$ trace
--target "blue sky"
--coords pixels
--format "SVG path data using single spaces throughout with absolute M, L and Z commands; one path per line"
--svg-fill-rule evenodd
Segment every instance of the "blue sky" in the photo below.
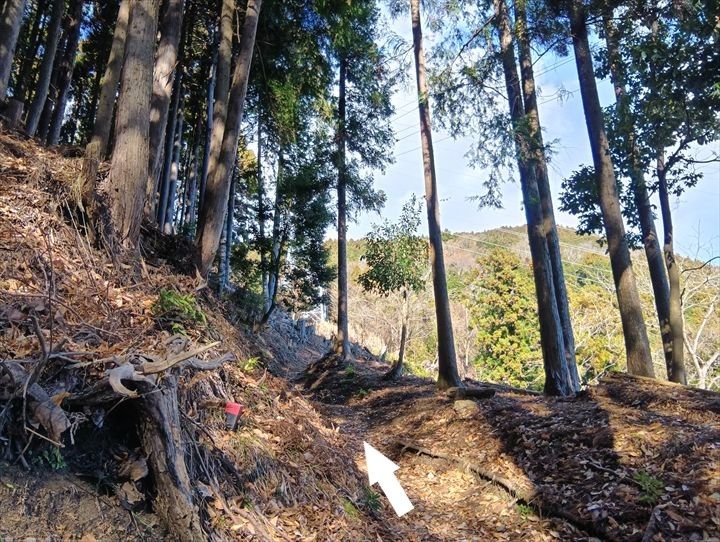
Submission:
M 562 180 L 583 164 L 592 164 L 573 57 L 557 58 L 548 54 L 535 65 L 539 92 L 540 115 L 546 141 L 558 140 L 550 167 L 550 178 L 555 204 L 558 224 L 573 227 L 578 223 L 572 215 L 559 212 L 557 198 Z M 469 140 L 454 140 L 441 130 L 436 130 L 433 134 L 441 210 L 442 227 L 451 231 L 481 231 L 502 226 L 525 225 L 519 183 L 513 183 L 503 186 L 503 209 L 479 209 L 468 198 L 481 192 L 484 171 L 467 167 L 464 155 L 469 147 Z M 393 124 L 399 140 L 395 147 L 396 160 L 384 174 L 376 174 L 376 187 L 386 192 L 387 202 L 381 217 L 376 214 L 363 214 L 349 228 L 349 238 L 363 237 L 373 224 L 385 218 L 396 219 L 402 205 L 412 193 L 423 194 L 422 161 L 418 128 L 418 114 L 414 109 L 416 94 L 413 76 L 406 90 L 395 96 L 396 113 Z M 697 186 L 678 198 L 672 198 L 676 248 L 682 254 L 705 258 L 720 255 L 720 163 L 699 166 L 705 177 Z M 610 84 L 602 81 L 598 84 L 603 105 L 611 105 L 614 101 Z M 699 157 L 708 157 L 711 149 L 720 154 L 720 142 L 715 142 L 712 146 L 698 150 Z M 561 102 L 551 96 L 561 87 L 573 93 Z M 402 28 L 402 20 L 393 24 L 404 38 L 409 31 Z M 658 215 L 657 227 L 660 232 L 663 224 Z M 655 195 L 652 201 L 660 208 Z

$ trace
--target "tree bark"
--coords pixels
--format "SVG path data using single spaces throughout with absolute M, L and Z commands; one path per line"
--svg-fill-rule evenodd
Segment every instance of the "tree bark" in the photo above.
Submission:
M 153 502 L 155 510 L 168 530 L 173 540 L 192 542 L 200 540 L 207 540 L 207 535 L 203 532 L 198 510 L 193 501 L 193 483 L 190 479 L 185 459 L 185 451 L 182 445 L 181 423 L 177 399 L 177 376 L 165 374 L 161 386 L 144 395 L 141 404 L 139 418 L 141 422 L 140 434 L 144 451 L 148 457 L 148 462 L 151 469 L 157 494 Z M 143 166 L 147 168 L 147 160 Z
M 159 186 L 155 186 L 155 180 L 154 173 L 150 175 L 153 179 L 152 192 L 146 195 L 148 201 L 146 204 L 146 210 L 151 209 L 156 209 L 156 219 L 161 231 L 164 225 L 166 209 L 167 209 L 169 185 L 174 156 L 173 149 L 174 149 L 182 89 L 182 78 L 181 75 L 176 78 L 174 83 L 172 112 L 169 118 L 170 128 L 168 132 L 163 134 L 165 136 L 164 163 L 160 180 Z M 153 202 L 157 199 L 157 205 Z
M 105 71 L 102 80 L 96 111 L 92 137 L 86 148 L 86 159 L 99 161 L 107 156 L 109 138 L 113 123 L 112 122 L 115 99 L 125 54 L 125 48 L 127 37 L 130 7 L 130 0 L 121 0 L 113 35 L 113 39 Z M 94 176 L 92 181 L 94 185 Z
M 565 359 L 574 391 L 580 391 L 580 379 L 576 362 L 574 334 L 570 312 L 559 241 L 555 219 L 546 158 L 539 116 L 531 50 L 527 27 L 526 4 L 525 0 L 517 0 L 515 4 L 516 22 L 524 106 L 529 130 L 531 158 L 537 182 L 543 218 L 543 224 L 550 261 L 556 303 L 562 327 Z
M 17 80 L 17 88 L 14 88 L 14 96 L 25 104 L 28 99 L 28 91 L 34 79 L 33 66 L 40 43 L 41 37 L 40 27 L 46 10 L 48 0 L 39 0 L 34 11 L 34 16 L 27 45 L 22 54 L 22 61 Z M 5 15 L 0 13 L 0 21 L 5 21 Z M 0 25 L 0 31 L 0 35 L 4 35 L 5 30 Z M 13 2 L 6 2 L 5 10 Z M 0 95 L 0 102 L 2 98 Z
M 266 304 L 267 308 L 272 305 L 274 295 L 276 292 L 279 278 L 282 238 L 284 231 L 282 227 L 284 219 L 283 204 L 283 186 L 284 168 L 283 149 L 281 148 L 278 153 L 278 163 L 277 180 L 275 190 L 275 199 L 273 213 L 272 242 L 270 257 L 270 272 L 268 276 L 268 298 Z
M 663 347 L 668 378 L 675 382 L 681 373 L 684 378 L 684 371 L 673 370 L 677 363 L 673 358 L 673 340 L 670 323 L 670 290 L 661 248 L 655 225 L 653 213 L 640 156 L 635 140 L 635 126 L 630 109 L 629 97 L 626 90 L 625 69 L 620 52 L 617 31 L 612 19 L 612 9 L 603 13 L 603 22 L 609 60 L 611 80 L 615 88 L 616 108 L 621 128 L 623 129 L 626 143 L 625 151 L 630 167 L 630 172 L 633 194 L 638 214 L 645 253 L 652 285 L 656 310 Z
M 125 248 L 136 248 L 140 232 L 148 171 L 149 149 L 148 145 L 150 98 L 151 93 L 155 38 L 160 0 L 133 0 L 128 28 L 126 49 L 115 123 L 115 144 L 109 174 L 99 187 L 99 191 L 107 196 L 112 228 L 111 249 L 115 248 L 116 243 Z
M 564 349 L 563 333 L 555 293 L 549 252 L 547 247 L 543 216 L 536 174 L 537 170 L 532 162 L 530 140 L 523 132 L 524 112 L 508 10 L 504 0 L 495 0 L 495 19 L 500 40 L 503 69 L 514 135 L 516 154 L 520 178 L 527 224 L 528 237 L 532 259 L 545 375 L 545 393 L 549 395 L 569 396 L 576 391 L 568 369 Z
M 337 310 L 337 325 L 335 349 L 338 355 L 344 360 L 351 357 L 349 337 L 348 306 L 347 240 L 347 205 L 346 198 L 347 186 L 346 163 L 346 90 L 347 68 L 346 60 L 343 56 L 340 60 L 339 71 L 339 100 L 338 104 L 337 161 L 338 176 L 337 187 L 337 196 L 338 224 L 337 228 L 338 238 L 338 287 Z
M 209 102 L 208 107 L 208 139 L 206 145 L 204 160 L 203 177 L 201 181 L 200 202 L 200 214 L 205 206 L 205 201 L 208 180 L 214 176 L 218 167 L 222 146 L 228 107 L 228 101 L 230 89 L 230 73 L 232 58 L 233 33 L 232 26 L 235 9 L 234 0 L 222 0 L 221 10 L 217 36 L 217 45 L 214 60 L 214 66 L 208 91 Z M 200 241 L 200 216 L 196 236 L 196 243 Z
M 401 331 L 398 358 L 387 373 L 383 377 L 384 380 L 395 380 L 401 377 L 403 370 L 404 358 L 409 326 L 409 297 L 407 289 L 403 289 L 402 295 L 403 299 L 402 304 L 402 314 Z
M 26 133 L 31 137 L 35 136 L 43 109 L 49 92 L 55 58 L 60 36 L 61 24 L 65 7 L 65 0 L 54 0 L 43 57 L 40 67 L 38 80 L 36 86 L 36 92 L 29 110 L 26 125 Z
M 269 302 L 270 298 L 268 286 L 268 270 L 265 246 L 265 199 L 264 178 L 262 174 L 262 113 L 259 108 L 258 117 L 257 135 L 258 139 L 257 150 L 257 162 L 258 166 L 257 175 L 257 182 L 258 188 L 257 192 L 258 248 L 260 259 L 261 283 L 263 306 L 263 311 L 266 312 L 271 308 Z
M 585 8 L 581 0 L 573 0 L 570 10 L 570 23 L 580 88 L 597 181 L 601 207 L 622 324 L 626 350 L 628 373 L 636 375 L 654 377 L 654 372 L 647 334 L 627 243 L 611 156 L 598 95 L 588 37 Z
M 663 248 L 669 280 L 669 323 L 672 339 L 672 365 L 669 370 L 669 380 L 680 383 L 686 384 L 686 377 L 684 365 L 684 336 L 679 268 L 675 258 L 672 216 L 670 206 L 664 155 L 664 151 L 659 151 L 657 159 L 657 173 L 659 184 L 658 190 L 660 201 L 664 232 L 664 243 Z
M 161 148 L 165 139 L 171 96 L 173 92 L 183 24 L 183 14 L 184 0 L 167 0 L 159 24 L 161 35 L 157 48 L 153 73 L 153 85 L 150 114 L 149 171 L 147 191 L 147 215 L 152 216 L 161 164 Z M 163 228 L 164 223 L 160 220 L 159 225 Z M 173 124 L 176 117 L 171 117 Z
M 15 50 L 25 7 L 25 0 L 5 0 L 0 10 L 0 102 L 4 102 L 6 98 L 8 86 L 11 74 Z
M 57 145 L 64 119 L 66 106 L 71 86 L 80 33 L 84 4 L 83 0 L 72 0 L 71 5 L 71 15 L 66 30 L 68 37 L 59 66 L 56 102 L 52 114 L 47 140 L 48 145 Z
M 420 0 L 411 0 L 411 14 L 415 67 L 418 92 L 418 104 L 422 153 L 423 157 L 425 192 L 429 233 L 429 252 L 432 271 L 438 341 L 438 351 L 439 371 L 437 385 L 441 389 L 462 385 L 458 374 L 451 315 L 444 262 L 438 193 L 434 161 L 428 95 L 425 70 L 425 57 L 423 49 L 420 13 Z
M 254 47 L 258 21 L 262 0 L 248 0 L 240 42 L 239 53 L 235 68 L 229 99 L 227 120 L 217 167 L 212 168 L 212 163 L 204 200 L 199 219 L 196 265 L 200 275 L 206 277 L 218 247 L 219 239 L 223 224 L 224 213 L 227 203 L 233 166 L 237 155 L 238 139 L 243 114 L 244 104 Z
M 198 125 L 196 129 L 193 152 L 191 162 L 190 171 L 187 182 L 186 195 L 186 210 L 183 219 L 183 225 L 186 235 L 190 238 L 196 219 L 196 206 L 198 190 L 198 168 L 200 141 L 200 118 L 198 118 Z
M 176 127 L 174 131 L 174 142 L 172 150 L 172 161 L 170 167 L 170 174 L 168 180 L 168 191 L 166 200 L 163 203 L 164 211 L 162 219 L 159 223 L 162 229 L 165 234 L 174 234 L 173 227 L 175 219 L 175 200 L 178 181 L 181 155 L 184 118 L 182 109 L 181 107 L 176 117 Z
M 233 240 L 234 199 L 234 195 L 237 170 L 237 164 L 235 165 L 236 170 L 232 177 L 227 210 L 225 220 L 225 225 L 221 239 L 219 254 L 220 257 L 219 272 L 218 290 L 221 295 L 226 290 L 229 283 L 230 258 Z
M 219 32 L 215 31 L 215 42 L 213 48 L 214 53 L 209 76 L 206 97 L 206 122 L 205 139 L 202 165 L 200 171 L 200 175 L 198 201 L 198 209 L 202 208 L 208 173 L 210 147 L 212 136 L 212 130 L 214 121 L 213 116 L 213 112 L 214 106 L 213 102 L 216 84 L 216 76 L 218 56 L 218 41 Z

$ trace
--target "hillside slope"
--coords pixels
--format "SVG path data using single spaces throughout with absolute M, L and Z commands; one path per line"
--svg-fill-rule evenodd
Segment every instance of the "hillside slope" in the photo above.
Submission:
M 145 234 L 141 259 L 112 262 L 108 255 L 89 246 L 68 200 L 80 161 L 0 133 L 0 497 L 0 536 L 100 540 L 245 540 L 342 541 L 571 540 L 709 540 L 720 537 L 720 395 L 615 375 L 571 400 L 550 399 L 502 386 L 482 384 L 496 395 L 482 400 L 458 401 L 435 392 L 432 380 L 409 376 L 393 385 L 379 379 L 388 366 L 356 345 L 354 362 L 347 366 L 322 365 L 328 342 L 280 312 L 265 332 L 255 335 L 237 319 L 238 308 L 205 290 L 196 291 L 194 278 L 179 272 L 174 254 L 182 240 Z M 399 519 L 377 487 L 368 488 L 361 442 L 368 441 L 400 464 L 399 478 L 416 509 Z M 245 410 L 238 430 L 225 430 L 223 409 L 227 400 L 241 402 Z M 287 381 L 300 373 L 307 377 L 296 386 Z

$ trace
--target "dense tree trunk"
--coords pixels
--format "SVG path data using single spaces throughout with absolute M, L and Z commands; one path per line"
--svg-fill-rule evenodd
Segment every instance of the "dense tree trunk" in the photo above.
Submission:
M 383 379 L 388 380 L 394 380 L 402 377 L 406 343 L 407 343 L 409 323 L 409 296 L 407 288 L 402 290 L 402 312 L 401 331 L 398 358 L 392 365 L 390 370 L 383 376 Z
M 234 201 L 235 197 L 235 188 L 237 169 L 232 177 L 227 210 L 225 220 L 225 227 L 222 236 L 220 250 L 220 263 L 219 267 L 220 271 L 219 275 L 218 288 L 221 295 L 227 288 L 229 283 L 230 267 L 230 259 L 233 242 Z
M 5 0 L 0 9 L 0 102 L 4 102 L 6 98 L 7 90 L 11 74 L 16 45 L 22 21 L 25 5 L 25 0 Z
M 108 151 L 108 144 L 112 127 L 113 110 L 125 54 L 125 48 L 127 37 L 130 7 L 130 0 L 121 0 L 115 25 L 112 43 L 104 75 L 102 79 L 91 140 L 86 147 L 86 158 L 95 161 L 104 159 Z
M 238 140 L 243 113 L 244 104 L 262 0 L 248 0 L 245 18 L 241 35 L 238 58 L 236 64 L 228 104 L 227 120 L 220 155 L 215 168 L 211 166 L 206 192 L 199 218 L 196 265 L 201 276 L 206 277 L 217 250 L 230 188 L 230 179 L 237 154 Z
M 198 118 L 198 125 L 196 129 L 189 173 L 187 178 L 186 195 L 186 208 L 183 219 L 183 228 L 187 236 L 191 236 L 195 221 L 197 196 L 198 192 L 198 168 L 200 141 L 201 141 L 200 132 L 200 118 Z
M 273 212 L 272 243 L 270 253 L 270 272 L 268 275 L 268 298 L 266 302 L 266 308 L 272 306 L 273 302 L 273 298 L 276 293 L 278 285 L 281 258 L 282 238 L 284 234 L 284 216 L 283 201 L 284 153 L 282 147 L 278 153 L 278 169 L 276 178 L 275 197 Z
M 148 153 L 149 117 L 155 38 L 160 0 L 134 0 L 132 4 L 126 43 L 126 49 L 115 123 L 115 143 L 108 177 L 100 185 L 99 192 L 107 197 L 112 228 L 111 249 L 117 243 L 126 248 L 137 248 L 143 211 L 148 171 Z
M 55 106 L 53 110 L 47 140 L 48 145 L 56 145 L 59 140 L 67 102 L 70 91 L 80 33 L 84 4 L 83 0 L 73 0 L 71 4 L 71 13 L 66 30 L 68 37 L 59 66 L 57 86 L 57 94 Z
M 439 371 L 437 384 L 440 389 L 462 385 L 458 374 L 451 315 L 444 262 L 439 204 L 433 152 L 428 95 L 425 70 L 425 58 L 423 49 L 420 13 L 420 0 L 411 0 L 411 13 L 415 67 L 418 92 L 418 106 L 420 122 L 420 131 L 424 170 L 425 196 L 426 201 L 429 233 L 429 252 L 432 271 L 438 341 L 438 349 Z
M 180 74 L 175 80 L 173 92 L 173 98 L 172 111 L 169 117 L 169 130 L 164 134 L 165 138 L 165 148 L 163 153 L 164 159 L 159 185 L 155 187 L 155 181 L 153 180 L 152 192 L 147 194 L 147 198 L 153 201 L 157 200 L 157 205 L 149 201 L 146 204 L 146 210 L 151 209 L 156 209 L 156 219 L 161 231 L 164 224 L 168 198 L 170 179 L 173 165 L 174 155 L 173 151 L 175 142 L 182 90 L 182 78 Z
M 65 0 L 54 0 L 43 57 L 40 67 L 36 90 L 31 106 L 30 106 L 26 123 L 26 133 L 32 137 L 36 134 L 45 103 L 49 92 L 53 69 L 60 36 L 61 25 L 65 7 Z
M 203 200 L 207 181 L 211 140 L 211 136 L 214 122 L 213 115 L 214 105 L 213 101 L 216 87 L 216 77 L 218 54 L 218 41 L 219 32 L 215 31 L 215 43 L 213 47 L 213 58 L 210 70 L 206 95 L 206 125 L 204 143 L 203 159 L 200 174 L 198 201 L 198 209 L 202 208 Z
M 346 359 L 351 356 L 349 337 L 348 308 L 348 282 L 347 259 L 347 204 L 346 197 L 347 187 L 346 164 L 346 92 L 347 64 L 345 58 L 341 58 L 339 68 L 339 91 L 337 141 L 337 167 L 338 171 L 337 196 L 338 271 L 337 324 L 335 350 L 341 358 Z
M 529 131 L 531 159 L 535 173 L 543 218 L 543 226 L 550 260 L 555 298 L 562 328 L 566 364 L 575 392 L 580 390 L 580 379 L 576 362 L 574 332 L 571 319 L 560 246 L 555 219 L 546 158 L 539 116 L 531 50 L 527 27 L 525 0 L 516 0 L 515 5 L 516 23 L 524 106 Z
M 166 0 L 159 25 L 161 35 L 157 48 L 153 74 L 153 90 L 151 99 L 149 152 L 150 152 L 146 210 L 146 216 L 151 217 L 155 208 L 156 195 L 162 162 L 162 144 L 166 141 L 165 134 L 167 127 L 174 125 L 175 117 L 170 116 L 171 122 L 167 122 L 172 93 L 175 87 L 174 82 L 180 56 L 179 52 L 181 37 L 183 30 L 183 14 L 184 0 Z M 159 222 L 161 229 L 164 223 Z
M 573 0 L 570 11 L 571 29 L 578 76 L 597 182 L 601 208 L 622 324 L 627 357 L 627 366 L 629 374 L 651 377 L 655 377 L 647 334 L 627 243 L 611 156 L 598 95 L 588 37 L 585 8 L 581 0 Z
M 174 234 L 173 227 L 175 219 L 175 205 L 176 193 L 179 175 L 184 120 L 182 108 L 181 107 L 176 117 L 176 126 L 174 132 L 174 141 L 172 149 L 172 159 L 169 172 L 167 196 L 162 203 L 164 210 L 162 218 L 158 221 L 164 234 Z
M 549 395 L 571 396 L 576 390 L 567 366 L 562 328 L 554 288 L 553 278 L 536 175 L 537 168 L 533 167 L 531 143 L 523 130 L 524 115 L 522 97 L 507 6 L 504 0 L 495 0 L 495 19 L 500 40 L 503 69 L 515 143 L 516 155 L 520 176 L 536 293 L 541 341 L 545 374 L 545 392 Z
M 620 127 L 624 130 L 625 150 L 631 168 L 630 173 L 634 198 L 638 214 L 644 248 L 649 270 L 662 341 L 668 378 L 672 381 L 686 383 L 675 379 L 684 376 L 684 370 L 675 370 L 679 361 L 674 359 L 673 338 L 670 325 L 670 290 L 661 248 L 656 230 L 653 212 L 645 179 L 639 151 L 635 143 L 635 126 L 626 89 L 625 70 L 620 52 L 617 31 L 612 19 L 612 10 L 603 13 L 603 20 L 612 82 L 615 88 L 616 104 Z M 679 359 L 680 366 L 684 363 Z
M 232 27 L 235 10 L 235 4 L 233 0 L 222 0 L 222 4 L 217 37 L 217 44 L 210 85 L 212 92 L 212 99 L 208 89 L 208 133 L 204 160 L 203 177 L 201 181 L 200 202 L 200 215 L 204 206 L 208 180 L 214 176 L 217 169 L 222 148 L 227 114 L 232 56 L 233 32 Z M 200 241 L 199 237 L 200 231 L 198 222 L 198 229 L 196 233 L 196 242 Z
M 28 92 L 34 80 L 34 72 L 33 67 L 37 54 L 41 39 L 41 25 L 46 11 L 48 0 L 39 0 L 34 11 L 32 26 L 30 30 L 26 46 L 22 54 L 22 61 L 17 78 L 17 88 L 14 88 L 14 96 L 21 102 L 26 103 L 29 97 Z M 3 35 L 2 22 L 4 15 L 0 15 L 0 35 Z M 6 9 L 12 2 L 6 2 Z
M 265 312 L 269 310 L 269 301 L 270 297 L 268 287 L 268 270 L 265 246 L 265 197 L 264 178 L 262 174 L 262 114 L 259 109 L 258 114 L 257 139 L 258 137 L 257 150 L 257 209 L 258 231 L 258 248 L 260 260 L 261 280 L 261 284 L 263 304 L 263 309 Z
M 674 245 L 672 215 L 670 207 L 669 194 L 667 182 L 664 152 L 659 150 L 657 160 L 657 173 L 659 184 L 658 190 L 660 201 L 664 232 L 664 241 L 663 248 L 669 279 L 669 323 L 672 339 L 672 366 L 670 370 L 669 379 L 675 382 L 686 383 L 686 377 L 684 365 L 684 327 L 682 313 L 680 278 L 680 273 L 674 252 Z

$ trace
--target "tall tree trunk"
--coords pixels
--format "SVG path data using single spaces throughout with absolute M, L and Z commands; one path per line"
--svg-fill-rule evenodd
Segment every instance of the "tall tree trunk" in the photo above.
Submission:
M 542 209 L 536 176 L 537 168 L 533 167 L 531 144 L 522 127 L 524 120 L 523 103 L 507 6 L 504 0 L 495 0 L 495 18 L 500 40 L 503 68 L 514 136 L 517 162 L 520 176 L 530 249 L 532 258 L 545 376 L 545 392 L 549 395 L 571 396 L 575 390 L 567 365 L 564 350 L 564 341 L 555 292 L 549 253 L 547 246 Z
M 439 371 L 437 385 L 440 389 L 462 385 L 458 374 L 451 315 L 444 262 L 438 193 L 434 161 L 427 87 L 425 69 L 425 57 L 423 49 L 420 13 L 420 0 L 411 0 L 411 13 L 416 79 L 418 91 L 418 106 L 420 122 L 420 131 L 424 170 L 425 194 L 429 233 L 429 252 L 432 271 L 438 341 L 438 351 Z
M 627 243 L 611 156 L 598 95 L 588 37 L 585 9 L 582 0 L 573 0 L 570 10 L 571 30 L 582 99 L 597 181 L 601 207 L 622 324 L 626 350 L 628 373 L 636 375 L 654 377 L 654 372 L 647 334 Z
M 121 0 L 113 35 L 113 39 L 104 75 L 102 80 L 91 139 L 86 148 L 86 158 L 97 161 L 106 158 L 110 133 L 113 125 L 112 120 L 116 94 L 123 64 L 128 29 L 130 6 L 130 0 Z M 94 176 L 91 182 L 94 183 Z
M 208 180 L 204 202 L 200 214 L 197 241 L 198 252 L 196 262 L 200 275 L 206 277 L 217 249 L 230 187 L 230 179 L 237 154 L 238 140 L 243 113 L 244 104 L 253 53 L 258 21 L 262 0 L 248 0 L 240 42 L 239 53 L 235 68 L 229 99 L 227 120 L 217 167 L 211 169 L 212 174 Z
M 155 38 L 160 0 L 133 0 L 127 36 L 126 49 L 115 123 L 115 142 L 109 174 L 99 187 L 99 193 L 107 197 L 113 231 L 110 240 L 112 250 L 117 243 L 126 248 L 136 248 L 138 242 L 143 211 L 148 171 L 149 149 L 148 145 L 150 100 L 151 94 Z
M 170 174 L 168 180 L 168 189 L 167 197 L 163 204 L 165 210 L 159 223 L 162 229 L 165 234 L 173 234 L 173 226 L 175 219 L 175 202 L 179 173 L 182 143 L 184 118 L 182 108 L 180 108 L 177 117 L 177 125 L 174 131 L 174 142 L 172 150 L 172 161 L 170 167 Z
M 196 205 L 198 188 L 197 184 L 198 178 L 198 170 L 199 152 L 201 137 L 201 119 L 199 115 L 196 128 L 190 167 L 187 181 L 186 194 L 186 208 L 183 219 L 183 229 L 189 238 L 192 234 L 191 230 L 195 223 Z
M 34 16 L 27 43 L 22 55 L 22 61 L 17 80 L 17 88 L 13 90 L 15 97 L 20 101 L 26 103 L 28 99 L 28 91 L 34 79 L 34 72 L 33 67 L 37 54 L 41 39 L 40 27 L 44 17 L 48 0 L 39 0 L 34 11 Z M 4 19 L 4 14 L 0 14 L 0 37 L 5 31 L 2 26 Z M 12 3 L 6 2 L 5 10 Z M 0 50 L 2 49 L 2 45 L 0 45 Z M 0 95 L 0 102 L 2 98 Z
M 610 74 L 615 90 L 617 112 L 626 143 L 625 151 L 631 168 L 630 172 L 633 194 L 638 213 L 644 248 L 648 266 L 662 341 L 668 378 L 672 381 L 680 382 L 677 378 L 684 377 L 684 370 L 678 371 L 674 369 L 678 362 L 673 359 L 673 341 L 670 323 L 670 289 L 657 233 L 648 191 L 644 176 L 644 171 L 639 151 L 635 142 L 635 126 L 626 89 L 625 70 L 620 52 L 617 31 L 612 19 L 612 9 L 603 13 L 603 21 L 610 67 Z
M 166 129 L 168 125 L 174 126 L 175 118 L 171 116 L 172 122 L 168 123 L 168 115 L 177 67 L 181 56 L 179 53 L 181 38 L 183 31 L 183 14 L 184 0 L 166 0 L 159 24 L 161 35 L 157 48 L 153 74 L 153 87 L 150 112 L 149 171 L 146 199 L 146 216 L 151 217 L 155 208 L 156 195 L 158 182 L 161 171 L 161 151 L 165 136 Z M 160 228 L 163 229 L 163 222 L 159 222 Z M 165 215 L 164 211 L 158 214 Z
M 71 5 L 71 13 L 66 30 L 68 37 L 59 66 L 56 103 L 52 115 L 47 141 L 48 145 L 57 145 L 65 115 L 67 101 L 71 86 L 80 33 L 84 4 L 83 0 L 72 0 Z
M 235 5 L 234 0 L 222 0 L 222 4 L 217 37 L 218 43 L 214 63 L 214 68 L 211 80 L 213 99 L 210 99 L 210 90 L 208 94 L 208 128 L 212 127 L 208 133 L 208 141 L 205 152 L 203 178 L 201 182 L 200 203 L 200 214 L 204 208 L 208 180 L 213 178 L 217 170 L 223 143 L 228 106 L 233 37 L 233 19 L 235 11 Z M 200 216 L 196 233 L 196 243 L 200 241 Z
M 265 197 L 264 178 L 262 174 L 262 114 L 259 108 L 258 115 L 257 136 L 258 140 L 257 147 L 257 193 L 258 247 L 260 259 L 262 297 L 263 301 L 263 311 L 267 312 L 269 308 L 268 270 L 265 246 Z
M 5 101 L 9 82 L 11 74 L 15 50 L 25 7 L 25 0 L 5 0 L 0 9 L 0 103 Z
M 210 148 L 214 121 L 213 117 L 214 103 L 213 103 L 216 85 L 216 78 L 218 55 L 219 45 L 218 47 L 219 32 L 215 30 L 215 43 L 213 47 L 213 59 L 211 64 L 206 96 L 206 120 L 205 139 L 202 165 L 200 171 L 200 175 L 198 201 L 198 209 L 202 208 L 203 201 L 208 175 Z
M 409 296 L 408 291 L 405 287 L 402 292 L 402 312 L 401 331 L 398 358 L 387 373 L 383 377 L 384 380 L 393 380 L 397 379 L 402 375 L 405 351 L 408 334 L 409 320 Z
M 227 289 L 229 282 L 230 259 L 233 242 L 234 201 L 235 193 L 235 187 L 237 172 L 236 170 L 232 177 L 225 222 L 225 226 L 221 242 L 220 257 L 221 255 L 220 267 L 219 290 L 221 294 Z
M 36 92 L 29 110 L 26 125 L 26 133 L 31 137 L 35 136 L 43 109 L 49 92 L 50 85 L 56 53 L 58 46 L 63 15 L 65 7 L 65 0 L 54 0 L 43 57 L 40 67 L 38 80 L 36 86 Z
M 526 4 L 525 0 L 516 0 L 515 5 L 516 23 L 524 106 L 529 131 L 531 159 L 535 172 L 543 218 L 543 223 L 550 260 L 556 303 L 562 328 L 566 364 L 575 392 L 580 390 L 580 379 L 576 361 L 574 335 L 570 312 L 559 241 L 555 219 L 546 158 L 539 116 L 531 50 L 527 27 Z
M 335 350 L 342 359 L 348 359 L 351 355 L 349 336 L 348 309 L 348 282 L 347 259 L 347 205 L 346 198 L 347 186 L 346 163 L 346 90 L 347 66 L 344 56 L 340 59 L 339 72 L 339 100 L 338 104 L 337 159 L 338 178 L 337 185 L 337 198 L 338 224 L 337 228 L 338 238 L 338 287 L 337 310 L 337 325 Z
M 282 147 L 278 153 L 278 164 L 277 179 L 275 191 L 275 199 L 273 211 L 272 244 L 270 254 L 270 268 L 271 272 L 268 275 L 268 298 L 266 302 L 267 308 L 272 305 L 273 297 L 276 291 L 279 278 L 282 238 L 284 231 L 283 225 L 284 221 L 283 199 L 284 155 Z
M 178 117 L 180 109 L 180 103 L 182 91 L 182 76 L 180 75 L 175 80 L 173 92 L 173 99 L 172 112 L 169 118 L 170 127 L 165 136 L 164 163 L 160 180 L 159 186 L 155 187 L 153 179 L 153 192 L 145 196 L 150 200 L 157 201 L 157 205 L 149 201 L 146 204 L 146 209 L 156 209 L 156 219 L 161 231 L 163 227 L 168 200 L 170 177 L 172 169 L 174 156 L 173 150 L 175 142 L 177 125 L 179 121 Z
M 670 369 L 669 380 L 686 384 L 686 377 L 684 365 L 684 327 L 682 313 L 680 278 L 680 273 L 674 252 L 674 245 L 672 215 L 670 205 L 665 163 L 664 153 L 661 149 L 658 153 L 657 162 L 657 173 L 659 184 L 658 190 L 660 201 L 664 232 L 664 243 L 663 248 L 669 280 L 669 323 L 672 339 L 672 365 Z

